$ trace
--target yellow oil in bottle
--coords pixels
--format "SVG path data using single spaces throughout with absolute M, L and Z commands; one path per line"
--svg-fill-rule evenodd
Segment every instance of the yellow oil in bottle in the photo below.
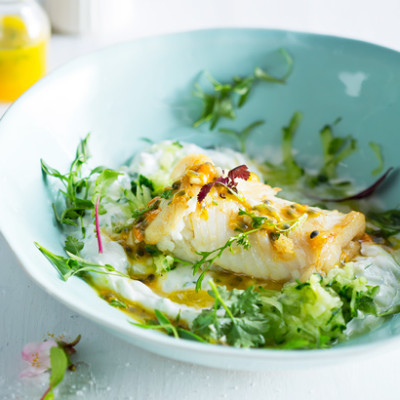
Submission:
M 46 71 L 46 65 L 47 37 L 34 41 L 29 37 L 25 23 L 19 16 L 4 16 L 0 18 L 0 102 L 12 102 L 44 75 Z

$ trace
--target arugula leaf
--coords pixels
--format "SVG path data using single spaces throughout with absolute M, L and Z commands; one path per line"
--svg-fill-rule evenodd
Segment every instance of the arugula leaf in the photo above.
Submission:
M 62 279 L 66 281 L 69 278 L 74 275 L 82 275 L 88 272 L 93 272 L 97 273 L 115 275 L 123 277 L 127 277 L 129 276 L 117 270 L 112 266 L 108 264 L 103 265 L 94 263 L 84 259 L 72 253 L 67 251 L 68 258 L 57 255 L 44 248 L 39 244 L 35 242 L 36 246 L 40 251 L 58 271 Z
M 237 131 L 232 129 L 222 128 L 219 129 L 219 132 L 223 133 L 227 133 L 233 135 L 239 140 L 240 146 L 240 151 L 243 153 L 247 152 L 246 151 L 246 142 L 248 137 L 253 130 L 257 127 L 262 125 L 266 122 L 262 120 L 258 120 L 250 124 L 242 130 L 241 131 Z
M 81 241 L 80 241 L 75 237 L 71 235 L 70 235 L 66 237 L 64 248 L 66 252 L 69 252 L 76 255 L 79 255 L 79 252 L 83 249 L 84 245 L 85 244 Z
M 369 145 L 372 150 L 376 156 L 378 161 L 378 166 L 371 172 L 373 176 L 377 176 L 378 175 L 382 172 L 384 165 L 383 157 L 381 147 L 380 145 L 374 142 L 369 142 Z

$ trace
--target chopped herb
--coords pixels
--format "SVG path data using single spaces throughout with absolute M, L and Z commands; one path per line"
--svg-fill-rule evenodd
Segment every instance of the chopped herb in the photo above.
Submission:
M 252 123 L 240 131 L 232 130 L 234 129 L 221 128 L 220 127 L 219 132 L 231 134 L 233 135 L 239 140 L 240 144 L 240 151 L 245 154 L 246 148 L 246 142 L 248 137 L 253 130 L 257 127 L 262 125 L 266 122 L 265 121 L 259 120 Z
M 176 338 L 184 338 L 182 339 L 197 341 L 205 343 L 206 342 L 204 339 L 190 331 L 176 326 L 159 310 L 155 308 L 154 312 L 157 320 L 149 320 L 147 324 L 143 324 L 135 322 L 129 322 L 134 325 L 145 329 L 160 330 L 165 331 L 167 334 Z M 178 321 L 174 322 L 177 323 Z
M 65 197 L 66 208 L 61 213 L 57 212 L 55 204 L 53 204 L 53 209 L 57 220 L 60 224 L 77 225 L 79 220 L 83 236 L 86 234 L 82 223 L 82 219 L 87 210 L 92 210 L 94 206 L 93 202 L 87 199 L 90 185 L 89 177 L 82 177 L 82 166 L 87 162 L 89 155 L 87 144 L 89 134 L 80 143 L 77 149 L 75 158 L 72 162 L 68 173 L 62 174 L 57 170 L 49 166 L 41 159 L 41 166 L 44 176 L 50 176 L 59 179 L 64 188 L 59 190 Z M 97 171 L 101 169 L 100 166 Z
M 136 219 L 137 219 L 146 213 L 157 208 L 159 205 L 159 201 L 153 201 L 152 203 L 143 208 L 134 210 L 132 214 L 133 218 Z
M 122 301 L 118 299 L 112 299 L 109 304 L 113 306 L 114 307 L 118 308 L 122 308 L 126 309 L 128 308 L 126 304 Z
M 370 222 L 379 229 L 371 232 L 371 233 L 378 234 L 381 236 L 386 238 L 394 235 L 400 232 L 400 210 L 396 209 L 391 209 L 393 210 L 389 210 L 382 212 L 369 212 L 367 215 L 369 223 Z
M 181 149 L 182 147 L 183 149 L 183 146 L 179 141 L 175 141 L 171 144 Z
M 382 171 L 384 167 L 384 163 L 383 158 L 381 147 L 380 145 L 374 142 L 370 142 L 369 145 L 372 150 L 376 156 L 376 157 L 378 161 L 378 166 L 371 172 L 373 176 L 375 176 L 379 175 Z
M 152 181 L 146 177 L 140 174 L 139 176 L 138 183 L 139 186 L 144 186 L 149 188 L 152 193 L 154 190 L 154 185 Z
M 241 246 L 247 251 L 251 246 L 248 235 L 259 230 L 259 229 L 253 229 L 246 232 L 241 232 L 234 236 L 228 239 L 226 243 L 222 246 L 216 249 L 209 251 L 196 252 L 201 258 L 196 262 L 192 264 L 193 272 L 194 276 L 199 270 L 203 270 L 196 282 L 196 291 L 200 290 L 202 282 L 208 269 L 212 266 L 216 259 L 220 258 L 223 253 L 227 248 L 232 249 L 232 245 L 235 243 L 240 246 Z
M 165 189 L 160 195 L 161 198 L 168 199 L 172 198 L 174 194 L 174 189 L 170 188 L 171 189 Z
M 78 255 L 79 257 L 79 252 L 83 249 L 84 245 L 85 244 L 81 241 L 80 241 L 75 237 L 71 235 L 70 235 L 66 237 L 64 248 L 66 252 L 69 252 L 75 255 Z
M 153 255 L 153 262 L 155 269 L 155 275 L 162 275 L 165 273 L 170 271 L 175 268 L 175 258 L 169 255 L 165 255 L 161 253 L 157 255 Z
M 299 166 L 294 157 L 293 144 L 294 137 L 302 119 L 302 114 L 299 112 L 295 112 L 292 117 L 288 125 L 288 126 L 282 128 L 282 161 L 280 165 L 275 165 L 268 162 L 266 164 L 269 170 L 266 174 L 268 182 L 272 185 L 283 184 L 290 185 L 295 183 L 300 177 L 304 175 L 304 170 Z
M 252 222 L 252 228 L 261 228 L 269 219 L 270 218 L 259 216 L 257 216 L 253 213 L 246 210 L 240 209 L 238 215 L 245 215 L 251 218 Z M 273 225 L 272 223 L 269 224 Z
M 286 72 L 282 78 L 277 78 L 270 75 L 270 74 L 258 67 L 255 69 L 254 73 L 244 78 L 238 77 L 234 77 L 232 81 L 224 84 L 217 81 L 207 72 L 204 73 L 213 86 L 213 93 L 206 93 L 197 82 L 195 89 L 194 95 L 202 100 L 203 104 L 203 109 L 200 119 L 194 122 L 193 126 L 197 127 L 206 122 L 210 122 L 210 129 L 213 130 L 221 118 L 231 119 L 232 120 L 236 118 L 236 108 L 240 108 L 245 104 L 254 85 L 259 81 L 265 81 L 271 83 L 275 83 L 284 84 L 291 73 L 293 62 L 291 57 L 285 50 L 281 49 L 280 51 L 288 67 Z
M 155 142 L 151 139 L 146 137 L 142 137 L 139 139 L 145 142 L 150 144 L 154 144 Z
M 323 151 L 323 161 L 324 163 L 319 173 L 319 178 L 327 181 L 337 177 L 337 168 L 340 162 L 341 162 L 352 154 L 357 150 L 357 141 L 349 135 L 346 137 L 335 137 L 333 134 L 333 126 L 340 122 L 338 118 L 333 124 L 324 126 L 320 132 Z

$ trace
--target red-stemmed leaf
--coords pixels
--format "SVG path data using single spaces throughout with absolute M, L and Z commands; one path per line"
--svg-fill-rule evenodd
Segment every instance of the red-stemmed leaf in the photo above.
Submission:
M 99 253 L 103 253 L 103 249 L 102 244 L 100 231 L 99 220 L 99 211 L 100 195 L 99 195 L 96 202 L 95 209 L 95 224 L 97 237 Z

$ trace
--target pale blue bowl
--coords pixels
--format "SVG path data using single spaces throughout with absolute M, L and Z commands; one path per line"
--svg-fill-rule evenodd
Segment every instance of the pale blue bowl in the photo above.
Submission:
M 343 120 L 338 129 L 341 134 L 352 133 L 359 141 L 361 150 L 348 161 L 351 174 L 361 186 L 372 182 L 370 172 L 376 161 L 367 145 L 370 140 L 383 144 L 386 166 L 398 166 L 400 142 L 400 53 L 362 42 L 325 36 L 279 31 L 243 29 L 223 29 L 184 33 L 139 40 L 114 46 L 78 59 L 60 68 L 42 80 L 13 104 L 0 122 L 0 228 L 29 275 L 48 292 L 65 304 L 94 321 L 116 335 L 138 346 L 168 357 L 221 368 L 254 369 L 315 365 L 358 355 L 389 345 L 399 338 L 400 319 L 396 316 L 371 333 L 329 350 L 305 351 L 247 350 L 200 344 L 172 338 L 132 326 L 125 315 L 99 298 L 93 289 L 77 277 L 63 283 L 56 271 L 33 245 L 34 240 L 58 254 L 63 252 L 58 230 L 52 214 L 50 198 L 42 180 L 39 159 L 44 158 L 49 164 L 62 170 L 67 167 L 73 157 L 79 139 L 92 132 L 90 146 L 95 163 L 116 167 L 146 145 L 140 137 L 149 137 L 156 141 L 168 138 L 192 140 L 203 145 L 219 142 L 230 143 L 227 136 L 208 132 L 206 127 L 194 131 L 190 124 L 200 113 L 200 104 L 192 98 L 193 85 L 202 70 L 207 68 L 218 80 L 229 80 L 234 75 L 248 75 L 257 64 L 278 73 L 276 50 L 284 47 L 294 58 L 294 70 L 286 85 L 261 84 L 254 90 L 247 105 L 239 111 L 237 120 L 220 125 L 241 128 L 257 119 L 264 119 L 268 122 L 251 136 L 249 150 L 254 153 L 266 143 L 278 145 L 280 141 L 280 128 L 285 125 L 295 110 L 303 111 L 304 119 L 294 145 L 305 160 L 311 154 L 320 154 L 319 128 L 341 116 Z M 399 185 L 391 185 L 379 196 L 391 207 L 398 205 Z

